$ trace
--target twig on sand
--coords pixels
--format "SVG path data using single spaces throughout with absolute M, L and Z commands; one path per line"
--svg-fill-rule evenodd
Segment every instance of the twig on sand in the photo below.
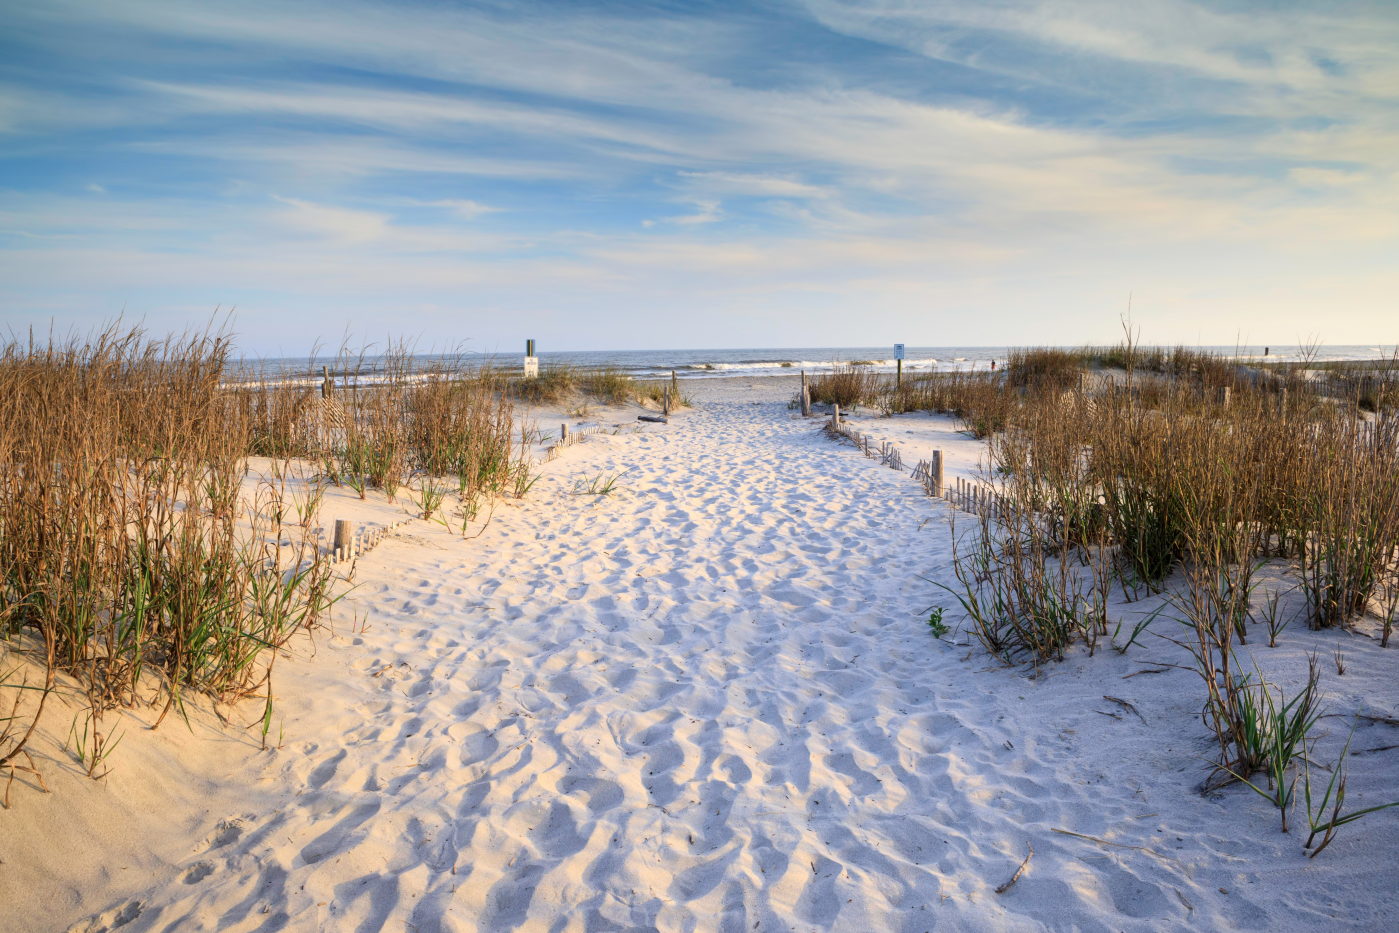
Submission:
M 1192 905 L 1178 888 L 1173 888 L 1184 905 L 1191 911 L 1194 909 Z
M 1103 839 L 1058 828 L 1051 828 L 1053 832 L 1084 839 L 1099 844 L 1107 846 L 1142 851 L 1159 858 L 1166 859 L 1184 867 L 1181 862 L 1173 857 L 1159 853 L 1152 849 L 1145 847 L 1114 843 Z
M 1375 753 L 1399 748 L 1399 745 L 1389 745 L 1385 746 L 1357 750 L 1350 753 L 1352 757 L 1370 753 Z
M 995 893 L 1002 894 L 1015 884 L 1028 865 L 1034 854 L 1033 847 L 1027 841 L 1027 846 L 1029 853 L 1025 859 L 1020 865 L 1010 880 L 995 889 Z
M 1120 698 L 1104 695 L 1104 699 L 1114 702 L 1135 715 L 1146 725 L 1146 721 L 1133 704 Z

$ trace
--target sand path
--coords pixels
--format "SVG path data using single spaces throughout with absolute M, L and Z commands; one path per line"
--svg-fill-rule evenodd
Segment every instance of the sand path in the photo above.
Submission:
M 1092 677 L 1179 694 L 1171 708 L 1188 720 L 1196 691 L 1185 673 L 1120 682 L 1119 675 L 1142 666 L 1114 656 L 1061 666 L 1062 677 L 1031 681 L 932 640 L 924 621 L 930 602 L 951 603 L 917 575 L 947 576 L 946 512 L 909 480 L 823 438 L 779 403 L 720 395 L 666 428 L 580 443 L 550 465 L 528 504 L 501 510 L 483 536 L 469 543 L 419 523 L 412 535 L 386 543 L 360 565 L 354 602 L 369 630 L 351 636 L 347 612 L 313 661 L 287 665 L 280 684 L 287 736 L 283 750 L 255 755 L 249 778 L 265 788 L 266 807 L 226 814 L 175 877 L 78 929 L 179 930 L 734 930 L 1117 930 L 1285 928 L 1299 902 L 1314 921 L 1328 908 L 1275 873 L 1240 881 L 1246 849 L 1281 852 L 1266 816 L 1199 801 L 1176 768 L 1200 750 L 1131 718 L 1103 720 Z M 604 498 L 571 494 L 574 480 L 627 470 L 618 493 Z M 1050 832 L 1055 826 L 1154 850 L 1113 849 Z M 1029 870 L 1007 895 L 993 893 L 1024 858 L 1028 841 L 1037 852 Z M 1248 891 L 1260 878 L 1271 895 L 1295 887 L 1287 912 Z M 1348 916 L 1362 926 L 1393 899 Z M 1295 880 L 1303 868 L 1287 846 L 1286 869 Z

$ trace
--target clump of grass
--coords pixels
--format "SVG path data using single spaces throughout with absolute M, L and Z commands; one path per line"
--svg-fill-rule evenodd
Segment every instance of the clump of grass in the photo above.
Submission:
M 1314 858 L 1330 844 L 1339 828 L 1372 813 L 1399 806 L 1399 801 L 1372 806 L 1342 814 L 1346 793 L 1349 747 L 1354 734 L 1354 725 L 1341 751 L 1324 794 L 1314 806 L 1311 781 L 1311 762 L 1305 742 L 1301 748 L 1304 759 L 1304 797 L 1310 832 L 1303 849 L 1312 849 L 1309 857 Z M 1318 834 L 1322 836 L 1320 844 L 1312 848 Z M 1328 805 L 1332 811 L 1327 815 Z
M 583 390 L 596 398 L 609 404 L 618 405 L 624 403 L 633 393 L 633 379 L 619 368 L 606 366 L 585 371 L 579 381 Z
M 1306 527 L 1302 548 L 1301 578 L 1311 624 L 1315 629 L 1345 623 L 1363 613 L 1376 589 L 1395 568 L 1395 546 L 1399 538 L 1399 451 L 1395 450 L 1396 431 L 1386 424 L 1378 431 L 1363 430 L 1356 420 L 1332 417 L 1316 424 L 1301 467 L 1300 511 Z
M 1056 387 L 1062 389 L 1075 388 L 1078 383 L 1079 374 L 1090 366 L 1094 356 L 1089 348 L 1078 350 L 1059 348 L 1028 348 L 1011 350 L 1007 359 L 1004 372 L 1007 385 L 1014 386 Z
M 1267 790 L 1261 788 L 1250 779 L 1250 774 L 1220 764 L 1229 774 L 1272 803 L 1280 812 L 1283 832 L 1288 832 L 1287 816 L 1292 808 L 1297 777 L 1293 762 L 1304 754 L 1311 730 L 1322 715 L 1319 686 L 1320 674 L 1316 656 L 1309 657 L 1308 683 L 1288 701 L 1280 688 L 1269 686 L 1258 669 L 1256 683 L 1245 682 L 1238 697 L 1239 707 L 1232 712 L 1242 720 L 1242 731 L 1250 747 L 1236 751 L 1236 760 L 1242 767 L 1250 765 L 1265 772 L 1267 779 Z
M 883 390 L 883 381 L 877 373 L 860 363 L 848 363 L 834 362 L 830 372 L 818 374 L 807 381 L 808 389 L 813 403 L 836 404 L 847 410 L 853 410 L 862 404 L 873 405 Z
M 462 356 L 437 359 L 408 393 L 402 414 L 406 459 L 412 470 L 426 477 L 455 477 L 458 497 L 464 501 L 502 494 L 510 485 L 513 473 L 512 450 L 516 417 L 505 377 L 491 365 L 471 366 Z
M 619 405 L 634 397 L 639 401 L 642 394 L 649 394 L 650 388 L 643 388 L 624 371 L 617 367 L 607 366 L 591 369 L 580 369 L 566 363 L 556 362 L 543 365 L 537 377 L 511 379 L 508 392 L 514 397 L 533 404 L 567 402 L 580 392 L 607 404 Z
M 516 379 L 512 385 L 512 390 L 516 397 L 533 404 L 558 402 L 565 399 L 579 388 L 583 378 L 577 368 L 567 363 L 559 362 L 548 362 L 541 365 L 538 377 Z
M 77 336 L 43 343 L 11 341 L 0 349 L 0 636 L 46 671 L 44 686 L 0 677 L 0 699 L 12 710 L 0 731 L 0 768 L 15 774 L 58 672 L 71 676 L 84 694 L 85 724 L 70 735 L 90 774 L 98 777 L 117 742 L 100 727 L 104 710 L 148 702 L 163 704 L 158 723 L 193 691 L 230 703 L 256 695 L 270 707 L 272 663 L 291 637 L 316 626 L 333 604 L 331 569 L 316 516 L 327 481 L 393 494 L 416 474 L 425 516 L 442 509 L 441 477 L 456 475 L 465 498 L 529 490 L 528 456 L 512 457 L 513 408 L 501 378 L 492 369 L 449 356 L 422 364 L 402 342 L 378 357 L 342 355 L 335 368 L 341 384 L 327 397 L 285 373 L 230 365 L 231 342 L 220 333 L 152 341 L 141 330 L 108 330 L 85 340 Z M 245 485 L 249 456 L 271 456 L 267 475 Z
M 283 525 L 292 512 L 277 485 L 247 501 L 240 493 L 244 454 L 265 448 L 255 419 L 246 418 L 247 395 L 220 389 L 230 346 L 222 336 L 199 335 L 163 341 L 149 341 L 142 332 L 108 330 L 87 341 L 76 337 L 43 345 L 12 341 L 0 351 L 0 615 L 8 639 L 36 638 L 47 671 L 67 673 L 83 686 L 92 733 L 84 742 L 92 773 L 114 746 L 98 727 L 103 710 L 144 701 L 143 674 L 156 675 L 165 704 L 161 719 L 191 689 L 230 702 L 270 689 L 268 659 L 297 631 L 314 624 L 330 606 L 329 568 L 309 529 Z
M 637 380 L 632 385 L 634 399 L 640 404 L 650 403 L 658 407 L 662 405 L 669 389 L 669 403 L 672 410 L 693 407 L 693 399 L 680 390 L 678 381 L 674 383 L 670 380 L 642 381 Z
M 623 471 L 615 474 L 600 474 L 594 477 L 586 477 L 575 480 L 572 491 L 573 495 L 582 496 L 605 497 L 611 495 L 617 491 L 621 480 L 627 471 Z
M 1066 538 L 1064 526 L 1051 519 L 1061 490 L 1030 471 L 1037 449 L 1032 431 L 996 437 L 992 445 L 994 462 L 1001 466 L 1001 481 L 989 483 L 993 494 L 975 516 L 972 532 L 959 540 L 953 526 L 953 567 L 959 586 L 948 590 L 959 600 L 969 619 L 972 633 L 989 653 L 1008 663 L 1027 655 L 1036 660 L 1061 659 L 1068 646 L 1082 638 L 1092 654 L 1101 636 L 1107 634 L 1107 592 L 1112 583 L 1104 550 L 1083 538 Z

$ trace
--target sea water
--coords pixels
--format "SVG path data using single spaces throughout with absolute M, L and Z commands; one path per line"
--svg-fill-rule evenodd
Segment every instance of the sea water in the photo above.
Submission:
M 760 377 L 825 372 L 842 365 L 857 364 L 885 374 L 896 370 L 894 346 L 876 347 L 843 347 L 592 351 L 538 351 L 541 367 L 563 364 L 582 369 L 613 367 L 635 378 L 668 377 L 673 370 L 679 378 Z M 904 372 L 986 371 L 1004 364 L 1011 347 L 906 347 L 903 363 Z M 1302 358 L 1297 348 L 1257 346 L 1207 346 L 1191 348 L 1245 361 L 1296 362 Z M 1392 358 L 1395 346 L 1339 345 L 1323 347 L 1311 358 L 1317 362 L 1382 359 Z M 319 373 L 323 364 L 338 372 L 344 371 L 336 359 L 260 359 L 258 367 L 302 379 Z M 489 362 L 509 372 L 523 368 L 523 353 L 474 353 L 468 350 L 465 354 L 468 361 Z M 367 376 L 375 371 L 378 359 L 368 356 L 353 361 L 351 368 Z M 440 357 L 426 353 L 416 358 L 422 366 L 429 366 Z

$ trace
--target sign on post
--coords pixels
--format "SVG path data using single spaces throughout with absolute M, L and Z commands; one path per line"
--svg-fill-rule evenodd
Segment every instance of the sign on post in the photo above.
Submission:
M 895 353 L 895 357 L 897 361 L 901 361 L 905 359 L 905 345 L 901 343 L 897 343 L 894 345 Z
M 901 386 L 902 374 L 902 363 L 905 357 L 905 345 L 901 343 L 894 344 L 897 374 L 896 377 L 897 384 Z

